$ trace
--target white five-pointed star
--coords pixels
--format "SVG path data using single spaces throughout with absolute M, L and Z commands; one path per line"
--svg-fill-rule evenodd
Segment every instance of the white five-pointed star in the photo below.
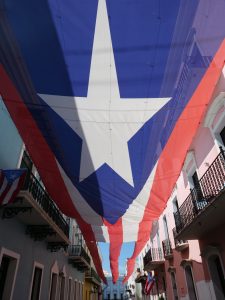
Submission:
M 170 98 L 124 99 L 120 99 L 120 94 L 115 63 L 105 0 L 99 0 L 94 39 L 87 98 L 49 95 L 40 94 L 41 98 L 58 114 L 67 122 L 67 124 L 83 139 L 80 169 L 80 181 L 87 177 L 105 163 L 109 166 L 133 187 L 133 179 L 129 153 L 128 142 L 133 135 L 164 105 L 168 102 Z

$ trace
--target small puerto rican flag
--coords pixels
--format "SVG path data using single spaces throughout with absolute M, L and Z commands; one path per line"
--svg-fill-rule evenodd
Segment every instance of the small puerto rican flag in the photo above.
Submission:
M 151 272 L 149 272 L 147 277 L 145 285 L 144 292 L 146 295 L 149 295 L 154 285 L 155 280 L 154 277 L 153 277 Z
M 0 170 L 0 205 L 5 205 L 13 202 L 14 201 L 24 182 L 25 177 L 26 173 L 26 169 L 13 169 L 9 170 Z

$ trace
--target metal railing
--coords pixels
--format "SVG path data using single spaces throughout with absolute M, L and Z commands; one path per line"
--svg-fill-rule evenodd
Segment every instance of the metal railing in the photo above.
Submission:
M 213 200 L 225 189 L 225 156 L 224 152 L 222 148 L 220 148 L 220 152 L 213 162 L 204 174 L 200 179 L 198 183 L 200 183 L 196 187 L 192 189 L 190 193 L 178 210 L 174 215 L 176 230 L 177 234 L 179 234 L 181 230 L 191 223 L 198 214 Z
M 21 190 L 28 191 L 30 192 L 33 198 L 39 205 L 48 215 L 54 222 L 64 233 L 68 238 L 69 236 L 69 226 L 65 219 L 63 218 L 62 214 L 56 206 L 55 204 L 43 187 L 37 179 L 32 173 L 28 171 L 26 177 L 24 184 Z
M 90 277 L 93 278 L 100 283 L 101 283 L 101 280 L 96 271 L 92 268 L 90 270 L 86 272 L 86 277 Z
M 166 239 L 162 241 L 162 245 L 163 249 L 164 257 L 167 257 L 173 255 L 173 253 L 170 240 L 168 239 Z
M 158 261 L 162 261 L 164 259 L 162 249 L 160 248 L 150 248 L 146 254 L 143 259 L 144 265 L 145 266 L 150 262 Z
M 86 261 L 89 265 L 91 261 L 90 257 L 83 247 L 80 245 L 70 245 L 68 249 L 69 256 L 79 257 L 84 258 L 85 262 Z
M 182 244 L 186 244 L 189 242 L 187 240 L 179 239 L 176 238 L 177 234 L 176 228 L 177 227 L 173 228 L 173 234 L 174 238 L 175 246 L 176 247 L 180 246 Z

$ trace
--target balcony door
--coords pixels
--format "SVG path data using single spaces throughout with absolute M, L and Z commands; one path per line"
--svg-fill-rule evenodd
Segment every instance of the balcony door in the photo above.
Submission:
M 222 140 L 224 147 L 225 145 L 225 127 L 221 130 L 220 135 L 220 136 Z
M 172 203 L 173 203 L 173 211 L 174 219 L 177 230 L 180 230 L 178 229 L 182 228 L 182 222 L 180 213 L 178 203 L 177 198 L 175 197 Z
M 57 295 L 57 287 L 58 279 L 58 275 L 54 273 L 52 273 L 51 281 L 50 296 L 50 300 L 55 300 Z
M 215 255 L 211 255 L 208 259 L 208 263 L 209 269 L 213 284 L 216 297 L 217 300 L 225 300 L 225 283 L 223 270 L 220 259 L 218 255 L 214 254 Z
M 204 200 L 203 197 L 202 189 L 201 188 L 198 177 L 196 170 L 191 177 L 192 179 L 194 190 L 192 191 L 192 195 L 195 201 L 199 201 L 199 202 Z
M 165 215 L 163 218 L 163 223 L 164 229 L 165 239 L 168 240 L 169 238 L 169 234 L 167 220 Z
M 36 266 L 35 265 L 33 280 L 32 287 L 31 300 L 39 300 L 40 298 L 41 281 L 42 277 L 42 268 L 40 268 Z

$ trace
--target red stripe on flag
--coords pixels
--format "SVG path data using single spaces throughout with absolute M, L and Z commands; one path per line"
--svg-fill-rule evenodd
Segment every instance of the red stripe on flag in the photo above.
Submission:
M 188 151 L 192 141 L 211 101 L 212 101 L 214 91 L 221 74 L 225 59 L 225 39 L 221 45 L 209 67 L 202 79 L 198 87 L 194 93 L 186 107 L 179 118 L 175 127 L 160 157 L 150 195 L 144 214 L 143 218 L 139 225 L 138 237 L 132 257 L 127 261 L 127 268 L 128 272 L 126 277 L 124 279 L 124 283 L 128 280 L 134 269 L 135 259 L 149 239 L 149 232 L 146 236 L 146 228 L 151 224 L 152 220 L 157 219 L 163 211 L 181 171 L 187 151 Z M 174 177 L 170 175 L 174 173 Z M 166 181 L 162 179 L 166 177 Z M 167 172 L 169 173 L 167 177 Z
M 0 93 L 11 116 L 16 125 L 19 132 L 31 156 L 34 163 L 37 167 L 43 181 L 50 195 L 56 202 L 60 209 L 64 211 L 64 213 L 75 218 L 82 232 L 93 259 L 97 272 L 104 282 L 106 281 L 101 265 L 101 261 L 92 227 L 83 220 L 78 212 L 75 208 L 65 186 L 59 170 L 54 156 L 38 128 L 29 111 L 23 102 L 19 94 L 11 80 L 5 71 L 2 65 L 0 65 Z
M 154 284 L 154 280 L 152 279 L 153 280 L 149 282 L 147 277 L 146 281 L 144 291 L 146 295 L 149 295 L 152 289 Z
M 104 219 L 104 224 L 107 226 L 109 235 L 110 245 L 110 251 L 109 249 L 110 255 L 110 266 L 112 274 L 112 279 L 114 284 L 118 280 L 119 274 L 119 258 L 121 249 L 123 242 L 123 234 L 122 219 L 120 218 L 115 224 L 111 224 L 105 220 Z

